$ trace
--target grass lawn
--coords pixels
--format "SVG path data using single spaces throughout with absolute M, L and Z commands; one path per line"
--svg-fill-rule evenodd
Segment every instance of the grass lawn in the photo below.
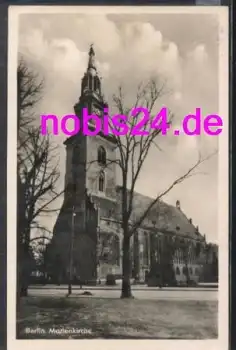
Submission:
M 213 301 L 203 301 L 147 300 L 103 299 L 84 297 L 63 298 L 55 297 L 28 297 L 23 299 L 21 304 L 17 322 L 18 339 L 61 339 L 66 339 L 70 337 L 74 339 L 89 338 L 101 338 L 140 339 L 144 338 L 157 339 L 208 339 L 217 338 L 217 302 Z M 53 328 L 58 329 L 70 330 L 70 334 L 53 334 L 48 330 Z M 80 335 L 71 329 L 90 329 L 91 335 Z M 26 334 L 27 327 L 31 328 L 34 332 L 38 328 L 43 329 L 43 334 L 37 331 L 37 334 Z

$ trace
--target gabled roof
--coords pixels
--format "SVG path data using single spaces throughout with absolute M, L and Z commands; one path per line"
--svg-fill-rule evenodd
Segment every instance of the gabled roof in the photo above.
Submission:
M 144 221 L 142 226 L 145 226 L 155 228 L 159 230 L 167 231 L 188 237 L 193 239 L 204 240 L 204 237 L 199 233 L 197 229 L 190 221 L 184 213 L 178 208 L 174 206 L 168 204 L 162 201 L 158 201 L 152 208 L 149 212 L 146 219 Z M 147 207 L 151 204 L 154 199 L 136 192 L 134 192 L 133 199 L 133 210 L 131 216 L 131 220 L 136 221 L 143 213 Z M 121 186 L 118 186 L 117 189 L 118 197 L 121 198 Z
M 174 206 L 168 204 L 162 201 L 157 202 L 148 214 L 146 218 L 141 226 L 148 229 L 154 228 L 160 231 L 167 232 L 199 240 L 204 241 L 204 237 L 200 234 L 195 226 L 191 223 L 187 217 L 181 210 Z M 93 195 L 91 196 L 93 203 L 99 207 L 100 212 L 100 216 L 106 218 L 115 219 L 119 221 L 121 220 L 121 186 L 117 186 L 117 195 L 116 202 L 108 199 L 110 198 Z M 131 221 L 135 221 L 141 216 L 144 211 L 150 204 L 154 199 L 136 192 L 134 192 L 133 201 L 133 210 L 131 216 Z

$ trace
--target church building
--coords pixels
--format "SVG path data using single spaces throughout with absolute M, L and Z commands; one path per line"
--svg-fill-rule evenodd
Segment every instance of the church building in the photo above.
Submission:
M 66 155 L 65 191 L 63 203 L 55 225 L 51 245 L 51 253 L 55 265 L 60 271 L 62 281 L 68 280 L 68 274 L 71 262 L 73 266 L 73 277 L 87 283 L 95 283 L 106 278 L 110 274 L 114 274 L 118 278 L 122 276 L 122 242 L 121 211 L 121 188 L 117 182 L 117 164 L 108 160 L 115 160 L 116 139 L 112 134 L 106 135 L 101 133 L 95 136 L 87 136 L 79 132 L 65 140 Z M 184 283 L 187 279 L 198 282 L 204 263 L 204 250 L 206 243 L 205 236 L 201 235 L 197 227 L 181 210 L 179 199 L 174 206 L 169 205 L 161 201 L 152 208 L 141 226 L 133 236 L 131 240 L 131 276 L 141 283 L 145 281 L 151 273 L 156 273 L 162 276 L 170 263 L 177 283 Z M 90 47 L 87 70 L 82 78 L 81 87 L 81 95 L 74 107 L 76 116 L 81 116 L 82 108 L 87 108 L 89 114 L 95 114 L 102 118 L 103 110 L 108 107 L 102 94 L 101 80 L 97 72 L 94 48 Z M 150 203 L 153 199 L 135 192 L 133 217 L 137 217 Z M 171 257 L 167 246 L 176 246 Z

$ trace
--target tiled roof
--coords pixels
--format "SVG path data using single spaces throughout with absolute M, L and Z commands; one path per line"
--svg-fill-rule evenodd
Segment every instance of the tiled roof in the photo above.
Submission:
M 147 216 L 147 218 L 144 222 L 142 226 L 154 227 L 160 230 L 173 232 L 174 233 L 185 236 L 195 239 L 199 239 L 204 240 L 204 238 L 201 234 L 197 232 L 196 227 L 191 223 L 187 217 L 181 210 L 174 206 L 167 204 L 162 201 L 160 201 L 154 205 Z M 132 214 L 131 219 L 136 221 L 142 214 L 147 207 L 151 204 L 154 199 L 136 192 L 134 192 L 133 201 L 133 210 Z M 122 187 L 117 187 L 117 192 L 120 193 Z M 178 226 L 179 230 L 176 229 Z
M 191 223 L 187 217 L 181 210 L 174 206 L 167 204 L 161 200 L 152 208 L 141 226 L 148 228 L 155 228 L 161 231 L 166 231 L 194 239 L 204 240 L 204 238 L 201 234 L 197 232 L 196 227 Z M 97 195 L 92 195 L 92 200 L 100 209 L 100 216 L 114 219 L 121 220 L 121 188 L 119 185 L 117 188 L 117 202 L 112 201 L 105 197 L 95 196 Z M 134 191 L 133 204 L 133 209 L 131 217 L 131 221 L 135 221 L 141 216 L 143 212 L 153 200 L 153 198 L 148 197 Z

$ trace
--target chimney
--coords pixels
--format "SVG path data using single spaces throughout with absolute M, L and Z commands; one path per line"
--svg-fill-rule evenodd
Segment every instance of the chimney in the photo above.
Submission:
M 180 201 L 178 199 L 176 202 L 176 208 L 180 210 L 181 209 L 180 205 Z
M 190 218 L 189 221 L 190 224 L 192 224 L 192 218 Z
M 200 227 L 196 226 L 196 231 L 197 235 L 199 232 L 199 228 Z

